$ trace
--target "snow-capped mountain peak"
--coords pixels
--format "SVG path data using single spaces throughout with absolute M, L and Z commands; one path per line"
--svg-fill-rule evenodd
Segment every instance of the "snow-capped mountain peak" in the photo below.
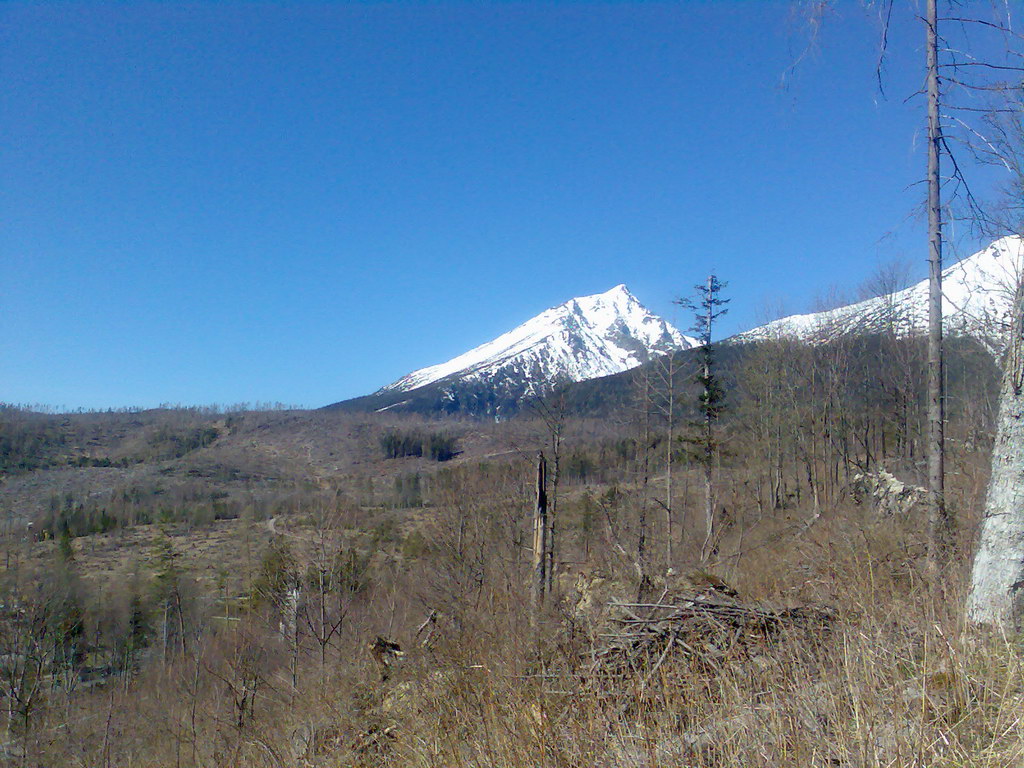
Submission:
M 946 333 L 972 336 L 980 339 L 994 351 L 1002 348 L 1016 287 L 1024 265 L 1024 237 L 1008 236 L 995 241 L 991 245 L 943 270 L 943 313 Z M 811 341 L 827 339 L 841 333 L 892 330 L 901 335 L 924 333 L 927 327 L 928 309 L 928 279 L 903 290 L 823 312 L 788 316 L 740 334 L 733 340 L 746 341 L 778 337 L 792 337 Z
M 416 370 L 379 391 L 384 392 L 412 390 L 445 379 L 486 382 L 531 394 L 559 381 L 580 381 L 621 372 L 641 364 L 654 355 L 694 346 L 696 342 L 682 334 L 665 320 L 651 313 L 632 295 L 623 283 L 603 293 L 575 298 L 543 312 L 512 330 L 444 363 Z

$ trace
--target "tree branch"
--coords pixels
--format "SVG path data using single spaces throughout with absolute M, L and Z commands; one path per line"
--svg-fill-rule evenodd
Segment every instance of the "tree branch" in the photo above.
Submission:
M 1024 40 L 1024 35 L 1015 32 L 1011 29 L 998 24 L 978 19 L 972 19 L 960 17 L 940 17 L 937 21 L 947 21 L 963 23 L 972 23 L 985 26 L 992 28 L 1016 38 Z
M 1024 72 L 1024 67 L 991 64 L 986 62 L 981 62 L 973 61 L 971 62 L 955 62 L 939 64 L 939 68 L 950 67 L 955 68 L 972 66 L 998 70 Z

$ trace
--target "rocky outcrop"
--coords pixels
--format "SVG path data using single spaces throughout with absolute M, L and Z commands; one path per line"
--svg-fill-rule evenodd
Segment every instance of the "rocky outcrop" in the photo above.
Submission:
M 887 518 L 891 517 L 904 518 L 917 505 L 927 498 L 927 489 L 902 482 L 884 469 L 876 472 L 859 473 L 853 478 L 852 491 L 855 500 L 859 503 L 870 503 L 879 517 Z

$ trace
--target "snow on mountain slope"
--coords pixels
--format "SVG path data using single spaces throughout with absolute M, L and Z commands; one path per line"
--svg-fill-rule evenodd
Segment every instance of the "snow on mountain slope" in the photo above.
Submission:
M 669 323 L 648 311 L 622 284 L 604 293 L 572 299 L 564 304 L 547 310 L 513 330 L 444 363 L 417 370 L 383 388 L 379 392 L 408 391 L 450 377 L 463 381 L 513 379 L 526 384 L 526 390 L 531 393 L 539 387 L 559 381 L 580 381 L 621 372 L 641 364 L 656 354 L 695 346 L 697 341 L 683 335 Z
M 994 350 L 1002 349 L 1015 289 L 1024 259 L 1024 238 L 1010 236 L 996 241 L 986 248 L 943 270 L 943 312 L 946 334 L 969 335 L 980 339 Z M 824 340 L 843 332 L 876 332 L 891 328 L 901 335 L 924 333 L 927 328 L 928 281 L 926 279 L 904 290 L 828 311 L 784 317 L 733 337 L 732 341 L 747 341 L 780 337 L 793 337 L 808 340 Z

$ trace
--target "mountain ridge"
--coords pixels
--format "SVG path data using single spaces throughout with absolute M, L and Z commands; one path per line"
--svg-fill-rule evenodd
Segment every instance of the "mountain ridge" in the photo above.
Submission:
M 655 355 L 695 346 L 697 342 L 681 333 L 666 321 L 646 309 L 623 283 L 603 293 L 574 298 L 544 311 L 509 331 L 443 363 L 418 369 L 383 387 L 374 394 L 409 391 L 446 379 L 456 379 L 468 381 L 493 380 L 511 376 L 528 380 L 530 394 L 559 381 L 581 381 L 622 372 L 645 362 Z
M 529 398 L 549 394 L 558 383 L 586 382 L 584 399 L 601 400 L 600 392 L 616 392 L 624 386 L 622 374 L 665 352 L 680 353 L 699 345 L 644 308 L 622 283 L 601 294 L 576 298 L 551 308 L 493 340 L 440 364 L 418 369 L 371 394 L 326 406 L 330 409 L 367 412 L 395 410 L 503 418 L 515 414 Z M 944 269 L 944 311 L 947 335 L 975 338 L 992 354 L 1003 348 L 1017 278 L 1024 264 L 1024 239 L 1012 235 L 999 240 Z M 927 326 L 927 279 L 901 290 L 825 311 L 787 316 L 729 337 L 720 343 L 730 348 L 777 338 L 790 338 L 816 344 L 846 333 L 867 336 L 893 332 L 901 336 L 923 334 Z
M 1006 236 L 943 270 L 943 313 L 945 333 L 971 336 L 979 339 L 994 352 L 1002 349 L 1016 287 L 1024 265 L 1024 237 Z M 781 337 L 824 342 L 842 333 L 865 333 L 892 331 L 901 336 L 923 334 L 927 328 L 928 278 L 904 289 L 828 310 L 786 316 L 730 337 L 729 342 L 738 343 Z

